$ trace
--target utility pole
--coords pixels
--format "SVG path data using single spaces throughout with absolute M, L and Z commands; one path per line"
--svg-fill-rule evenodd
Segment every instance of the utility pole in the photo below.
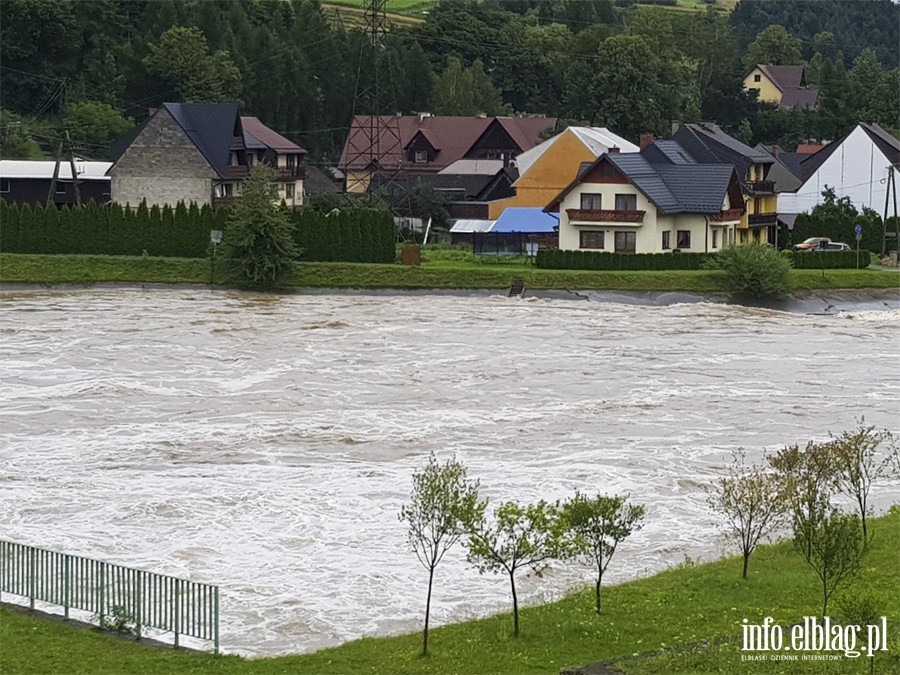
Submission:
M 881 255 L 883 257 L 887 255 L 889 246 L 889 240 L 893 239 L 894 244 L 898 251 L 898 264 L 900 264 L 900 218 L 898 218 L 897 188 L 895 180 L 895 175 L 900 167 L 900 163 L 889 165 L 888 171 L 883 219 L 884 231 Z M 896 230 L 893 232 L 888 232 L 888 211 L 892 196 L 893 198 L 893 212 L 894 222 Z
M 67 156 L 70 169 L 75 198 L 75 204 L 81 207 L 82 203 L 80 191 L 78 175 L 70 138 L 69 131 L 65 130 L 63 136 L 60 140 L 56 154 L 54 171 L 48 193 L 46 204 L 47 207 L 54 203 L 54 199 L 56 192 L 56 187 L 59 180 L 60 167 L 63 160 L 63 155 Z

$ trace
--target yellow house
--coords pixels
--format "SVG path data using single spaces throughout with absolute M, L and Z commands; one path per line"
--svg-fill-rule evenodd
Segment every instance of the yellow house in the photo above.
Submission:
M 778 201 L 774 181 L 768 178 L 769 169 L 776 163 L 774 157 L 764 151 L 748 146 L 727 134 L 714 124 L 685 124 L 672 137 L 698 163 L 722 163 L 734 166 L 741 184 L 746 209 L 737 228 L 736 244 L 751 241 L 776 244 Z
M 605 128 L 589 127 L 568 127 L 562 132 L 518 156 L 515 161 L 520 175 L 513 185 L 517 195 L 488 203 L 488 219 L 496 220 L 508 207 L 544 207 L 575 179 L 582 163 L 593 162 L 600 156 L 616 147 L 620 153 L 638 152 L 641 148 Z
M 815 108 L 818 104 L 818 90 L 807 87 L 803 66 L 775 66 L 757 65 L 744 79 L 744 89 L 758 91 L 758 101 L 774 103 L 783 109 L 804 108 Z

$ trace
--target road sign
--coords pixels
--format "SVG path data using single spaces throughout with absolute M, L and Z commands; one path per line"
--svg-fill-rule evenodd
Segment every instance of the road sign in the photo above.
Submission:
M 856 240 L 857 242 L 861 241 L 862 237 L 862 233 L 858 231 L 857 232 L 855 235 Z
M 860 224 L 856 224 L 854 228 L 855 232 L 857 235 L 858 237 L 862 232 L 862 227 Z

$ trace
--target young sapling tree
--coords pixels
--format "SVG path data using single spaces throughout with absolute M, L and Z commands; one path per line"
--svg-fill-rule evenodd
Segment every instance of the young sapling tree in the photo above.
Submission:
M 813 569 L 821 581 L 823 603 L 822 616 L 826 617 L 829 598 L 842 582 L 855 576 L 860 570 L 862 561 L 868 549 L 867 542 L 863 535 L 859 516 L 855 514 L 844 514 L 833 509 L 812 519 L 800 516 L 795 523 L 794 548 Z
M 529 567 L 538 573 L 547 566 L 548 561 L 557 558 L 566 557 L 569 551 L 569 542 L 558 504 L 550 504 L 542 501 L 522 506 L 513 502 L 504 503 L 495 510 L 493 520 L 488 522 L 481 507 L 479 515 L 468 524 L 468 559 L 480 572 L 506 573 L 509 577 L 513 602 L 514 636 L 519 636 L 519 613 L 515 577 L 516 572 L 524 567 Z
M 463 463 L 454 458 L 442 464 L 432 454 L 423 468 L 413 474 L 413 484 L 409 503 L 401 507 L 399 519 L 407 525 L 407 540 L 422 565 L 428 572 L 428 585 L 423 636 L 423 655 L 427 655 L 428 649 L 430 610 L 435 569 L 449 549 L 457 542 L 464 532 L 464 524 L 476 518 L 479 512 L 478 490 L 480 482 L 467 478 L 467 470 Z
M 880 458 L 879 447 L 887 441 L 892 447 L 893 439 L 889 431 L 876 431 L 874 426 L 865 426 L 861 423 L 857 431 L 845 432 L 828 443 L 832 457 L 838 489 L 856 501 L 861 522 L 864 539 L 868 537 L 867 526 L 868 498 L 873 483 L 888 474 L 890 466 L 890 453 Z
M 601 613 L 601 585 L 603 576 L 619 543 L 642 527 L 645 510 L 642 505 L 632 505 L 627 503 L 624 497 L 598 495 L 592 498 L 577 492 L 575 497 L 565 502 L 562 507 L 563 520 L 574 540 L 574 550 L 596 568 L 595 599 L 597 614 Z
M 747 579 L 749 558 L 759 542 L 780 524 L 788 506 L 778 477 L 755 466 L 748 468 L 745 463 L 746 452 L 742 449 L 734 453 L 734 461 L 727 476 L 720 478 L 713 486 L 707 500 L 712 509 L 725 517 L 731 533 L 738 538 L 743 558 L 742 578 Z

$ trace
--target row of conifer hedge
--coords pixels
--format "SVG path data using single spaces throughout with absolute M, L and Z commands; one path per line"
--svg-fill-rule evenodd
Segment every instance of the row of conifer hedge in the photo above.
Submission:
M 871 255 L 869 250 L 861 249 L 857 255 L 857 251 L 829 251 L 825 252 L 805 251 L 796 252 L 792 251 L 782 251 L 782 255 L 790 258 L 795 269 L 853 269 L 857 267 L 857 262 L 860 269 L 867 267 L 870 263 Z
M 210 255 L 210 231 L 226 229 L 229 209 L 180 203 L 176 206 L 149 206 L 143 201 L 135 210 L 115 203 L 56 207 L 9 204 L 0 199 L 0 251 L 11 253 L 54 254 L 143 255 L 169 257 L 200 258 Z M 352 262 L 389 263 L 395 260 L 395 230 L 391 212 L 366 209 L 341 209 L 325 213 L 310 209 L 291 209 L 290 216 L 295 226 L 294 237 L 302 251 L 301 260 L 324 262 Z
M 625 254 L 596 251 L 541 249 L 537 253 L 536 263 L 538 267 L 545 269 L 610 270 L 695 270 L 702 269 L 703 262 L 715 254 L 705 253 L 659 253 Z
M 715 258 L 716 253 L 667 253 L 623 254 L 595 251 L 539 249 L 536 260 L 537 266 L 544 269 L 564 269 L 610 271 L 629 270 L 633 271 L 672 270 L 703 270 L 705 261 Z M 849 269 L 856 268 L 858 259 L 860 268 L 868 267 L 870 260 L 869 250 L 861 250 L 857 259 L 857 251 L 797 252 L 785 250 L 781 254 L 790 259 L 795 269 Z

